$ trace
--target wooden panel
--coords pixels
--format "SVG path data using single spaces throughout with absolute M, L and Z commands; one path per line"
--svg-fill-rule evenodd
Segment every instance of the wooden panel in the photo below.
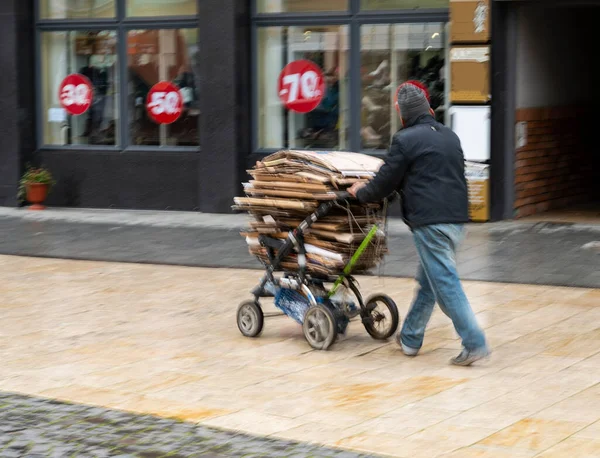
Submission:
M 490 0 L 452 0 L 450 4 L 450 31 L 452 43 L 486 43 L 491 39 Z
M 490 75 L 490 46 L 461 46 L 452 48 L 450 53 L 451 69 L 451 103 L 485 103 L 489 102 L 491 98 Z

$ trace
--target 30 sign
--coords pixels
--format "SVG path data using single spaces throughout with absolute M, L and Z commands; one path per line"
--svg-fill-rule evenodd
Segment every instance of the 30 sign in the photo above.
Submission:
M 161 81 L 152 87 L 148 94 L 146 105 L 149 116 L 158 124 L 169 124 L 173 123 L 179 119 L 183 111 L 183 98 L 179 89 L 176 85 L 166 81 Z
M 326 89 L 323 74 L 320 68 L 312 62 L 307 60 L 298 60 L 290 63 L 284 68 L 280 74 L 278 84 L 278 92 L 280 99 L 287 109 L 301 113 L 307 113 L 315 109 L 321 102 L 325 94 Z
M 86 112 L 91 107 L 93 96 L 93 87 L 91 81 L 83 75 L 79 74 L 70 74 L 62 82 L 59 89 L 59 100 L 61 105 L 69 114 L 76 115 L 80 115 Z

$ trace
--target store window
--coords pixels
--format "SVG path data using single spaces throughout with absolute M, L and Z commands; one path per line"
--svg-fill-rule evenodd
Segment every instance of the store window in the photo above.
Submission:
M 40 37 L 39 62 L 41 73 L 38 85 L 41 98 L 41 111 L 38 115 L 41 145 L 56 146 L 107 146 L 125 149 L 135 145 L 172 148 L 199 146 L 199 125 L 200 115 L 198 81 L 198 31 L 197 26 L 198 0 L 34 0 L 40 15 L 36 27 Z M 99 25 L 97 19 L 112 19 L 102 22 L 110 25 Z
M 137 17 L 162 16 L 175 16 L 196 15 L 198 12 L 197 8 L 198 0 L 127 0 L 127 15 Z
M 159 30 L 136 30 L 128 32 L 128 101 L 130 121 L 130 142 L 135 145 L 176 146 L 199 146 L 199 134 L 198 130 L 199 120 L 198 91 L 195 72 L 198 56 L 197 29 L 163 29 Z M 167 124 L 158 124 L 151 118 L 147 105 L 148 95 L 154 86 L 161 81 L 172 82 L 180 91 L 183 104 L 182 114 L 175 122 Z
M 115 17 L 116 9 L 115 0 L 40 0 L 40 17 L 43 19 L 82 19 L 89 18 L 91 19 Z
M 258 141 L 259 148 L 279 148 L 284 147 L 314 149 L 345 149 L 348 145 L 347 113 L 348 87 L 348 26 L 299 27 L 270 27 L 260 28 L 258 32 L 258 72 L 257 76 L 258 92 L 258 122 L 259 126 Z M 279 76 L 286 65 L 298 60 L 308 60 L 318 68 L 324 80 L 324 91 L 318 105 L 311 111 L 304 113 L 289 110 L 282 101 L 278 89 Z
M 398 9 L 437 8 L 441 9 L 445 8 L 449 8 L 449 0 L 361 0 L 361 8 L 364 10 L 393 10 Z
M 444 25 L 436 23 L 418 24 L 372 25 L 361 26 L 361 84 L 362 88 L 361 119 L 361 145 L 363 150 L 384 150 L 389 148 L 391 137 L 402 127 L 394 106 L 395 89 L 406 80 L 418 80 L 426 86 L 430 94 L 432 107 L 439 121 L 444 122 L 446 105 L 445 88 L 445 38 Z
M 117 42 L 116 31 L 64 31 L 62 32 L 44 32 L 41 37 L 42 50 L 41 54 L 44 142 L 49 145 L 115 145 L 118 126 L 118 97 L 119 91 L 116 48 Z M 79 75 L 79 83 L 69 83 L 67 77 L 74 74 Z M 73 114 L 79 107 L 86 112 Z
M 257 0 L 257 11 L 260 13 L 294 13 L 317 12 L 348 11 L 348 0 Z

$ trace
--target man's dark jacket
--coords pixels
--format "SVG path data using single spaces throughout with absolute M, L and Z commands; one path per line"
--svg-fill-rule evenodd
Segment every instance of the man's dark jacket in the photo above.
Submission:
M 357 199 L 363 203 L 379 201 L 396 191 L 400 193 L 404 221 L 412 228 L 434 224 L 460 224 L 468 222 L 468 193 L 465 175 L 465 161 L 459 138 L 453 131 L 436 121 L 429 115 L 423 115 L 406 123 L 406 127 L 394 135 L 388 156 L 374 179 L 357 193 Z

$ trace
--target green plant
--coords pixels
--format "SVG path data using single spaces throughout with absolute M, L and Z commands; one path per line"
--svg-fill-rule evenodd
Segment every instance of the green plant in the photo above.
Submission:
M 28 184 L 45 184 L 49 186 L 49 190 L 56 183 L 50 171 L 42 167 L 32 167 L 28 165 L 25 172 L 21 178 L 19 184 L 18 197 L 22 202 L 25 198 L 26 194 L 26 188 Z

